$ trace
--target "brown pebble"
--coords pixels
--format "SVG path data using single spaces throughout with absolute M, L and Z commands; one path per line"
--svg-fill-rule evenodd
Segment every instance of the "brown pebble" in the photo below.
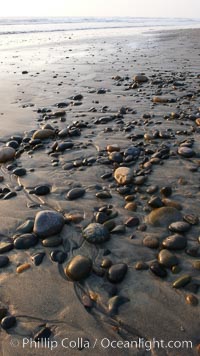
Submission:
M 71 222 L 76 223 L 80 223 L 84 218 L 82 214 L 76 213 L 71 213 L 73 214 L 69 214 L 65 215 L 66 219 L 70 221 Z
M 112 145 L 108 145 L 106 149 L 107 149 L 108 152 L 119 152 L 120 150 L 120 146 L 119 148 L 118 144 L 114 144 Z
M 137 262 L 135 266 L 135 269 L 138 270 L 146 270 L 150 267 L 144 262 Z
M 131 217 L 127 219 L 125 223 L 125 224 L 127 227 L 131 227 L 138 226 L 140 222 L 138 218 L 139 217 Z
M 155 103 L 167 103 L 168 102 L 168 98 L 164 97 L 159 96 L 161 97 L 155 96 L 157 97 L 153 97 L 152 101 Z
M 23 264 L 19 266 L 18 266 L 16 271 L 18 272 L 16 273 L 21 273 L 30 268 L 32 266 L 28 263 L 24 263 L 26 264 Z
M 174 265 L 176 266 L 172 266 L 172 272 L 173 274 L 177 274 L 182 271 L 181 270 L 180 266 Z
M 197 126 L 200 126 L 200 118 L 197 118 L 195 122 L 196 122 Z
M 137 207 L 137 204 L 134 202 L 130 202 L 125 205 L 125 209 L 131 211 L 136 211 Z
M 110 268 L 112 264 L 112 261 L 108 258 L 104 258 L 101 263 L 101 267 L 104 268 Z
M 186 303 L 192 305 L 193 306 L 197 306 L 198 305 L 198 301 L 197 297 L 192 294 L 188 294 L 186 297 Z
M 131 202 L 135 199 L 135 195 L 128 195 L 126 196 L 125 197 L 125 201 L 130 202 Z
M 199 270 L 200 270 L 200 260 L 196 260 L 198 261 L 194 261 L 193 264 L 193 268 Z

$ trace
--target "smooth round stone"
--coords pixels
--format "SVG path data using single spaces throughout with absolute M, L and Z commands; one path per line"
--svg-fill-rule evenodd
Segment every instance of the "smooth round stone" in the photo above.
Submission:
M 132 181 L 133 177 L 133 173 L 132 169 L 131 169 L 127 167 L 120 167 L 116 169 L 114 173 L 114 177 L 118 184 L 119 184 L 123 185 L 128 184 Z
M 155 261 L 151 263 L 150 268 L 151 272 L 152 272 L 157 276 L 161 278 L 163 278 L 167 276 L 167 272 L 164 267 L 160 264 L 159 263 L 158 261 Z
M 166 197 L 169 197 L 172 193 L 172 188 L 169 186 L 165 186 L 166 187 L 162 187 L 160 190 L 160 193 Z
M 0 147 L 0 163 L 4 163 L 8 161 L 10 161 L 14 158 L 15 154 L 15 149 L 11 147 L 2 146 L 4 147 Z
M 145 262 L 140 261 L 136 263 L 135 268 L 137 270 L 145 270 L 149 269 L 148 263 L 147 265 Z
M 34 246 L 38 243 L 38 237 L 36 235 L 32 234 L 23 234 L 16 238 L 15 237 L 14 243 L 14 247 L 17 249 L 28 249 Z
M 131 217 L 127 219 L 125 223 L 126 226 L 129 227 L 133 227 L 138 226 L 140 222 L 138 217 Z
M 35 254 L 31 257 L 31 258 L 33 262 L 36 266 L 39 266 L 42 262 L 45 255 L 45 252 L 40 252 Z
M 184 146 L 183 147 L 179 147 L 178 150 L 178 154 L 186 158 L 189 158 L 194 156 L 195 154 L 195 153 L 191 148 Z
M 130 156 L 132 156 L 134 158 L 138 156 L 139 156 L 140 152 L 141 151 L 139 147 L 131 146 L 124 151 L 124 155 L 125 157 Z
M 88 277 L 92 269 L 92 260 L 89 258 L 81 255 L 77 255 L 70 261 L 65 270 L 66 275 L 72 280 L 75 281 L 79 281 Z
M 83 95 L 82 94 L 78 94 L 74 96 L 73 97 L 72 99 L 76 101 L 79 101 L 83 99 Z
M 117 192 L 122 195 L 125 195 L 130 193 L 131 189 L 130 187 L 126 186 L 121 186 L 117 188 Z
M 124 208 L 127 210 L 132 211 L 136 211 L 137 209 L 137 203 L 135 202 L 130 202 L 126 204 Z
M 128 270 L 128 268 L 127 264 L 123 263 L 119 263 L 111 266 L 108 271 L 108 278 L 110 282 L 115 283 L 120 283 L 124 278 Z
M 189 275 L 184 275 L 178 278 L 178 279 L 174 281 L 173 286 L 173 288 L 178 288 L 176 289 L 183 287 L 188 284 L 191 280 L 191 276 Z
M 44 211 L 41 211 L 36 214 L 33 231 L 37 235 L 41 238 L 45 238 L 60 233 L 65 223 L 64 218 L 60 213 L 48 210 Z
M 13 170 L 12 173 L 17 176 L 20 177 L 24 176 L 25 174 L 26 176 L 26 169 L 24 168 L 17 168 Z
M 29 142 L 30 145 L 33 146 L 40 145 L 41 144 L 41 140 L 39 139 L 33 139 L 35 140 L 31 139 Z
M 95 219 L 97 224 L 98 223 L 102 224 L 106 221 L 108 220 L 108 215 L 106 213 L 102 212 L 97 212 L 95 215 Z
M 51 259 L 53 262 L 57 262 L 57 263 L 61 264 L 66 260 L 67 256 L 68 255 L 64 252 L 59 250 L 54 250 L 56 251 L 52 251 L 51 254 Z
M 154 209 L 147 217 L 146 215 L 145 221 L 151 225 L 156 226 L 168 226 L 169 224 L 182 218 L 182 216 L 180 212 L 176 209 L 172 207 L 160 207 L 162 208 Z
M 181 233 L 187 232 L 190 228 L 191 227 L 190 224 L 186 223 L 188 222 L 180 221 L 175 221 L 177 222 L 172 222 L 174 223 L 170 224 L 169 229 L 174 232 Z
M 53 130 L 49 129 L 42 129 L 38 130 L 33 134 L 32 139 L 41 139 L 39 140 L 47 139 L 54 136 L 55 134 L 55 132 Z
M 146 176 L 138 176 L 134 178 L 134 183 L 135 185 L 139 185 L 139 186 L 144 184 L 147 178 Z
M 6 256 L 0 256 L 0 268 L 7 266 L 9 263 L 9 258 Z
M 157 185 L 153 185 L 149 187 L 146 189 L 146 191 L 148 194 L 152 194 L 156 192 L 158 190 L 158 186 Z
M 155 196 L 154 196 L 148 201 L 148 205 L 154 209 L 157 208 L 159 208 L 163 206 L 163 202 L 162 201 L 160 198 L 161 197 Z
M 28 220 L 26 221 L 17 228 L 16 231 L 22 234 L 31 233 L 33 231 L 34 221 L 35 220 Z
M 143 240 L 143 245 L 146 247 L 150 248 L 155 249 L 159 247 L 159 241 L 156 237 L 150 236 L 146 236 Z
M 120 150 L 120 148 L 118 144 L 112 144 L 114 145 L 109 145 L 106 147 L 107 151 L 111 153 L 112 152 L 119 152 Z
M 188 214 L 183 216 L 184 221 L 185 221 L 191 225 L 197 225 L 199 223 L 199 219 L 198 216 L 192 214 Z
M 112 196 L 109 191 L 103 190 L 101 191 L 97 193 L 96 192 L 96 197 L 100 199 L 108 199 L 112 198 Z
M 11 147 L 15 149 L 17 149 L 19 147 L 19 143 L 17 141 L 13 140 L 6 143 L 7 148 L 8 147 Z
M 113 161 L 114 162 L 119 163 L 123 162 L 123 157 L 121 153 L 119 152 L 113 152 L 109 154 L 109 160 Z
M 63 128 L 60 132 L 59 130 L 58 136 L 61 138 L 63 138 L 69 135 L 69 131 L 66 127 L 64 130 Z
M 62 237 L 55 235 L 57 236 L 53 236 L 43 239 L 42 241 L 42 245 L 45 247 L 56 247 L 62 244 L 63 240 Z
M 67 221 L 72 222 L 76 224 L 76 223 L 80 223 L 84 218 L 83 214 L 79 213 L 70 213 L 66 215 L 65 214 L 65 219 L 66 217 Z
M 148 81 L 148 77 L 144 75 L 140 74 L 136 75 L 135 75 L 133 79 L 134 81 L 139 83 L 143 83 Z
M 12 192 L 8 192 L 4 197 L 3 199 L 6 200 L 10 199 L 18 195 L 17 194 L 17 193 L 13 191 Z
M 50 187 L 47 185 L 41 185 L 36 187 L 35 186 L 34 193 L 35 194 L 39 196 L 43 196 L 46 195 L 50 193 Z
M 177 257 L 167 250 L 163 249 L 165 250 L 161 250 L 158 255 L 158 261 L 161 265 L 165 265 L 164 266 L 169 268 L 173 266 L 178 264 L 178 261 Z
M 160 96 L 157 96 L 153 97 L 152 101 L 155 103 L 168 103 L 169 99 L 165 97 Z
M 67 149 L 69 149 L 73 147 L 74 146 L 73 142 L 72 142 L 68 141 L 70 142 L 65 142 L 59 143 L 56 149 L 56 151 L 58 151 L 62 152 L 66 150 Z
M 175 234 L 170 236 L 169 236 L 164 239 L 162 243 L 162 246 L 167 249 L 172 250 L 181 250 L 186 248 L 187 244 L 187 238 L 184 236 L 179 234 Z
M 175 266 L 172 266 L 171 270 L 173 274 L 177 274 L 181 272 L 181 270 L 180 266 L 176 265 L 173 265 Z
M 12 328 L 16 323 L 16 318 L 13 316 L 8 316 L 4 317 L 1 321 L 1 327 L 5 330 Z
M 134 200 L 135 199 L 135 195 L 131 194 L 130 194 L 126 196 L 125 195 L 125 200 L 126 202 L 130 202 Z
M 197 306 L 198 305 L 198 301 L 197 297 L 192 294 L 188 294 L 190 295 L 186 295 L 185 300 L 186 298 L 186 303 L 192 305 L 193 306 Z
M 90 223 L 83 231 L 83 236 L 88 242 L 96 244 L 102 243 L 108 240 L 109 238 L 109 232 L 107 228 L 105 226 L 98 223 Z
M 14 244 L 11 242 L 1 242 L 0 245 L 0 254 L 5 253 L 13 249 L 14 248 Z
M 104 258 L 101 263 L 101 267 L 104 268 L 110 268 L 112 264 L 112 261 L 108 258 Z
M 83 188 L 74 188 L 70 190 L 67 194 L 67 198 L 70 200 L 74 200 L 81 197 L 85 194 L 85 189 Z
M 103 225 L 109 230 L 107 231 L 111 231 L 115 228 L 116 224 L 114 220 L 110 220 L 106 221 Z

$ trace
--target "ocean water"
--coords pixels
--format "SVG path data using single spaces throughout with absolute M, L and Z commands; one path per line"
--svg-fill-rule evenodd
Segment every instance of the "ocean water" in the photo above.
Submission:
M 33 18 L 28 17 L 19 18 L 15 17 L 11 18 L 0 18 L 0 51 L 12 51 L 19 50 L 19 51 L 31 48 L 46 47 L 52 45 L 64 44 L 70 38 L 71 44 L 78 40 L 79 43 L 92 42 L 95 37 L 102 41 L 108 39 L 108 37 L 124 37 L 131 36 L 145 34 L 146 35 L 151 34 L 155 31 L 174 29 L 193 28 L 200 28 L 200 19 L 181 19 L 175 18 L 171 19 L 167 18 L 144 18 L 122 17 L 105 18 L 85 17 L 51 17 L 41 18 L 37 17 Z M 136 41 L 132 39 L 131 46 L 136 46 Z
M 0 35 L 12 35 L 21 34 L 38 33 L 59 32 L 76 31 L 105 29 L 121 29 L 125 28 L 142 30 L 143 29 L 155 29 L 160 28 L 164 29 L 173 28 L 196 28 L 200 27 L 200 19 L 174 18 L 136 18 L 128 17 L 100 18 L 88 17 L 90 18 L 82 17 L 69 17 L 31 18 L 20 18 L 15 17 L 11 18 L 0 18 Z

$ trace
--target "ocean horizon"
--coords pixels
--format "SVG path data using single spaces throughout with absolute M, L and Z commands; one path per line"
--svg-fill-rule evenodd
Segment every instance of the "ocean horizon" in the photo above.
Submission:
M 58 32 L 73 31 L 107 29 L 127 28 L 131 29 L 131 28 L 140 30 L 145 29 L 167 29 L 196 28 L 200 28 L 200 19 L 196 18 L 168 18 L 126 17 L 56 17 L 8 17 L 10 18 L 0 17 L 0 35 L 9 35 L 30 33 L 51 32 Z

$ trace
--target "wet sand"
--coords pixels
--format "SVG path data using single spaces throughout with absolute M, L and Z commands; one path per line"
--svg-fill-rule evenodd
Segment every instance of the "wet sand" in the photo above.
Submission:
M 55 355 L 104 354 L 108 351 L 100 343 L 104 338 L 126 342 L 142 338 L 147 341 L 157 340 L 192 341 L 193 349 L 154 349 L 149 352 L 142 348 L 109 348 L 110 355 L 198 355 L 197 347 L 200 343 L 199 332 L 199 268 L 200 263 L 199 232 L 200 201 L 199 188 L 200 151 L 199 136 L 200 101 L 199 41 L 200 29 L 148 33 L 141 35 L 85 35 L 84 40 L 75 35 L 51 39 L 23 47 L 20 42 L 1 51 L 1 146 L 8 145 L 13 147 L 13 140 L 18 143 L 14 159 L 1 164 L 0 231 L 1 235 L 0 252 L 4 242 L 11 244 L 23 233 L 16 229 L 28 219 L 34 221 L 37 212 L 49 210 L 61 213 L 65 219 L 64 227 L 54 239 L 59 246 L 45 247 L 41 237 L 34 246 L 26 249 L 14 248 L 0 255 L 9 257 L 9 263 L 1 269 L 0 310 L 7 309 L 7 315 L 16 316 L 16 323 L 0 333 L 2 355 L 50 355 L 52 351 L 46 346 L 23 345 L 23 338 L 34 339 L 38 331 L 46 327 L 52 332 L 47 339 L 59 343 L 53 351 Z M 66 274 L 66 267 L 75 255 L 87 256 L 92 262 L 92 271 L 84 278 L 78 281 L 71 281 Z M 109 221 L 110 240 L 100 243 L 91 243 L 84 239 L 83 230 L 91 223 Z M 177 230 L 186 242 L 185 248 L 164 249 L 163 240 L 177 232 L 169 224 L 178 221 L 190 222 L 184 231 Z M 109 278 L 110 263 L 114 265 L 123 264 L 128 268 L 121 281 L 111 282 Z M 128 183 L 120 185 L 114 176 L 118 167 L 129 167 L 132 176 Z M 84 348 L 77 341 L 75 348 L 64 348 L 61 341 L 65 338 L 71 340 L 88 340 L 90 348 Z M 34 141 L 33 135 L 40 128 L 53 130 L 53 137 Z M 52 253 L 55 249 L 65 253 L 65 260 L 61 264 L 52 260 Z M 34 254 L 45 252 L 41 265 L 36 266 L 31 258 Z M 188 275 L 188 282 L 174 289 L 172 284 L 180 277 Z M 38 196 L 34 189 L 38 186 L 50 187 L 50 193 Z M 84 192 L 73 199 L 69 198 L 69 190 L 82 187 Z M 173 254 L 163 263 L 160 253 L 163 249 Z M 140 72 L 148 79 L 144 83 L 133 77 Z M 31 265 L 21 273 L 17 273 L 17 267 L 26 263 Z M 26 170 L 23 175 L 13 173 L 15 169 L 20 167 Z M 64 142 L 70 142 L 71 147 L 65 149 L 58 145 Z M 4 198 L 9 191 L 17 194 L 9 199 Z M 154 221 L 150 214 L 152 210 L 157 214 Z M 38 234 L 30 228 L 28 232 L 33 236 Z M 165 208 L 163 217 L 160 212 L 159 207 Z M 143 242 L 148 235 L 150 243 Z M 168 205 L 174 209 L 169 212 Z

